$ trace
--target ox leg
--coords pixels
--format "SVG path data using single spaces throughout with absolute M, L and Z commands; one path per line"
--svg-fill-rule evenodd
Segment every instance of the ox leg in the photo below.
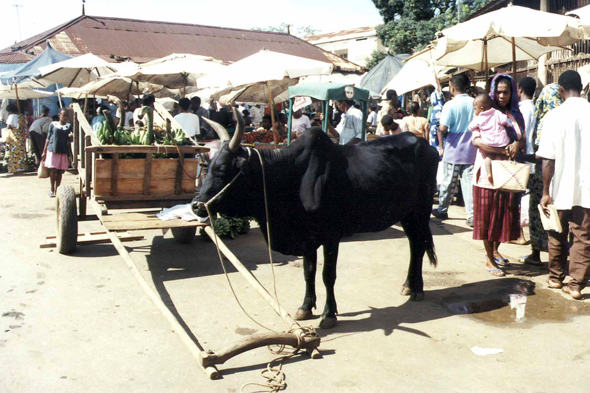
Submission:
M 320 320 L 319 327 L 323 329 L 333 328 L 337 322 L 336 313 L 337 315 L 337 307 L 334 290 L 336 279 L 336 272 L 339 244 L 338 240 L 335 242 L 324 244 L 324 259 L 323 280 L 326 290 L 326 304 Z
M 303 258 L 304 275 L 306 286 L 306 290 L 304 300 L 302 306 L 296 311 L 295 320 L 307 320 L 313 317 L 312 309 L 316 307 L 316 303 L 315 280 L 317 268 L 317 251 L 314 251 Z
M 428 239 L 425 229 L 429 231 L 428 220 L 420 219 L 419 215 L 415 213 L 410 213 L 400 222 L 409 240 L 410 245 L 411 257 L 408 271 L 408 275 L 402 289 L 401 295 L 410 296 L 410 300 L 417 301 L 422 300 L 424 297 L 422 269 L 423 259 L 426 250 L 426 246 Z

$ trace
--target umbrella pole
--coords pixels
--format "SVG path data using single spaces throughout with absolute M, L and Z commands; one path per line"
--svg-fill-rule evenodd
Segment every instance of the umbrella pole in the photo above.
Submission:
M 20 114 L 21 110 L 20 112 L 20 105 L 18 93 L 18 87 L 16 83 L 15 86 L 15 92 L 17 104 L 18 113 Z
M 267 88 L 269 104 L 270 107 L 271 119 L 272 122 L 271 129 L 273 132 L 274 144 L 274 148 L 278 148 L 278 139 L 277 135 L 278 131 L 274 129 L 275 122 L 274 109 L 274 104 L 268 80 L 267 82 L 266 80 L 265 84 Z
M 516 38 L 512 37 L 512 59 L 513 61 L 512 66 L 512 70 L 513 78 L 517 79 L 516 78 L 516 56 L 515 39 Z
M 84 107 L 83 113 L 86 115 L 88 100 L 88 95 L 86 92 L 85 96 Z M 90 70 L 87 70 L 88 75 L 87 79 L 87 83 L 91 82 L 90 81 Z
M 490 88 L 489 83 L 489 76 L 488 57 L 488 53 L 487 40 L 488 39 L 484 38 L 484 58 L 485 66 L 484 64 L 485 70 L 485 81 L 486 91 L 490 92 L 489 91 Z

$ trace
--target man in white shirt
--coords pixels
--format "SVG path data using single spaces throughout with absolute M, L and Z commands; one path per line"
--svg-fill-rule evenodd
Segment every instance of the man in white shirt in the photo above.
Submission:
M 257 104 L 250 107 L 250 116 L 253 124 L 256 128 L 259 125 L 262 120 L 262 116 L 260 106 L 261 105 Z
M 187 98 L 182 98 L 178 103 L 180 112 L 174 118 L 182 127 L 188 136 L 194 139 L 200 135 L 200 126 L 199 117 L 191 111 L 191 101 Z
M 590 160 L 590 118 L 590 103 L 581 96 L 582 84 L 580 75 L 575 71 L 564 71 L 558 79 L 561 97 L 565 100 L 563 104 L 551 111 L 545 116 L 541 140 L 536 156 L 543 159 L 543 193 L 541 204 L 547 215 L 548 205 L 553 204 L 557 210 L 563 229 L 562 233 L 548 231 L 549 273 L 547 283 L 550 288 L 560 288 L 576 300 L 584 299 L 581 292 L 586 285 L 587 276 L 590 271 Z M 569 275 L 573 278 L 564 285 L 568 255 L 568 226 L 574 237 L 573 244 L 569 250 Z
M 304 131 L 311 127 L 311 123 L 309 117 L 303 114 L 301 108 L 293 113 L 291 121 L 291 132 L 297 136 L 297 137 L 301 135 Z
M 368 129 L 372 129 L 373 132 L 377 126 L 377 122 L 378 114 L 376 106 L 372 106 L 369 108 L 370 112 L 367 119 L 367 127 Z
M 363 115 L 361 111 L 354 107 L 354 101 L 350 100 L 344 100 L 337 103 L 339 110 L 343 112 L 340 123 L 338 125 L 335 129 L 328 121 L 328 131 L 331 136 L 339 139 L 339 145 L 353 145 L 361 142 L 362 134 L 362 129 Z
M 534 78 L 529 77 L 525 77 L 519 80 L 518 84 L 519 104 L 519 108 L 523 116 L 525 124 L 526 146 L 526 154 L 534 154 L 532 143 L 532 133 L 536 125 L 535 104 L 533 98 L 536 87 L 536 82 Z

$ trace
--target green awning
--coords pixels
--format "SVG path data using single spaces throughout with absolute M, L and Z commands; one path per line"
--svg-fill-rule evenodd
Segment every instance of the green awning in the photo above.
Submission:
M 336 83 L 310 83 L 308 84 L 301 84 L 289 87 L 289 98 L 300 96 L 309 97 L 324 101 L 329 100 L 343 100 L 352 99 L 362 101 L 368 101 L 370 93 L 369 90 L 354 87 L 351 85 Z M 345 91 L 347 86 L 353 87 L 354 93 L 352 98 L 347 97 Z

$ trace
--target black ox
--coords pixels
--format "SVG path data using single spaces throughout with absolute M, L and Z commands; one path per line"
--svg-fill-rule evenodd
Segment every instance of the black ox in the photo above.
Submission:
M 301 320 L 313 318 L 312 309 L 316 307 L 315 278 L 316 274 L 317 248 L 324 246 L 324 262 L 323 276 L 327 297 L 319 326 L 328 329 L 336 324 L 337 307 L 334 290 L 339 243 L 342 237 L 359 232 L 383 231 L 399 221 L 410 241 L 411 255 L 407 279 L 403 286 L 402 294 L 411 296 L 411 300 L 423 299 L 422 261 L 426 251 L 432 265 L 436 266 L 436 257 L 429 223 L 436 183 L 438 155 L 426 140 L 409 133 L 386 137 L 352 146 L 335 145 L 319 127 L 310 128 L 288 148 L 277 150 L 261 150 L 266 180 L 272 249 L 286 255 L 303 256 L 306 291 L 302 306 L 297 311 L 295 319 Z M 205 203 L 211 200 L 209 207 L 212 213 L 219 212 L 232 216 L 254 216 L 268 242 L 261 161 L 255 150 L 241 146 L 243 122 L 239 116 L 238 127 L 231 141 L 223 143 L 221 149 L 213 158 L 200 193 L 192 204 L 197 216 L 206 217 Z M 229 138 L 226 130 L 217 123 L 209 122 L 223 140 Z M 219 192 L 231 182 L 228 188 Z

